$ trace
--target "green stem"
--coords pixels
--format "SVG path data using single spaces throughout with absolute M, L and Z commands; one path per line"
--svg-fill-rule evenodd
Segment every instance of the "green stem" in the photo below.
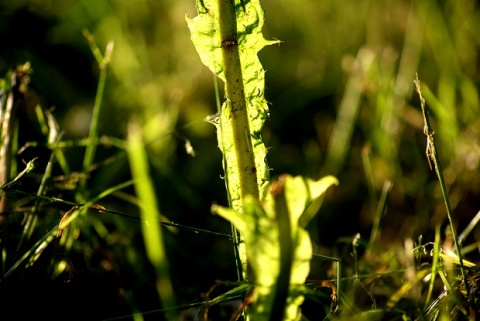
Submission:
M 39 197 L 35 201 L 32 211 L 27 215 L 27 219 L 25 224 L 24 229 L 19 242 L 17 246 L 17 251 L 21 250 L 24 243 L 30 239 L 33 233 L 38 217 L 38 211 L 41 205 L 42 201 Z M 47 186 L 47 182 L 51 177 L 51 175 L 55 158 L 55 153 L 51 152 L 50 158 L 45 169 L 44 176 L 43 174 L 42 180 L 37 192 L 37 195 L 43 195 Z
M 462 254 L 453 220 L 451 210 L 448 194 L 442 171 L 442 169 L 436 150 L 434 136 L 434 132 L 431 127 L 430 124 L 427 111 L 425 105 L 425 100 L 422 95 L 421 90 L 420 82 L 417 75 L 414 82 L 420 101 L 425 125 L 424 132 L 427 137 L 427 145 L 426 154 L 430 167 L 431 165 L 430 160 L 432 161 L 440 184 L 446 207 L 447 214 L 454 244 L 459 260 L 459 264 L 466 292 L 469 293 L 469 285 L 467 276 L 464 268 Z
M 227 113 L 233 132 L 233 139 L 237 163 L 240 186 L 240 194 L 242 199 L 247 195 L 251 195 L 258 199 L 259 195 L 254 155 L 250 135 L 249 121 L 248 117 L 240 58 L 238 47 L 237 27 L 234 0 L 218 0 L 222 54 L 226 86 L 227 108 L 221 112 Z
M 239 195 L 241 202 L 233 202 L 229 196 L 230 204 L 234 210 L 241 212 L 243 200 L 249 194 L 258 200 L 259 194 L 254 154 L 252 146 L 251 135 L 241 64 L 238 46 L 237 23 L 234 0 L 218 0 L 219 18 L 222 54 L 225 79 L 225 90 L 227 100 L 222 111 L 226 117 L 220 117 L 220 128 L 224 143 L 227 139 L 233 142 L 235 154 L 236 164 L 228 164 L 224 155 L 227 190 L 229 195 Z M 245 245 L 237 234 L 236 228 L 232 226 L 232 235 L 234 242 L 234 251 L 241 264 L 237 268 L 237 273 L 240 281 L 246 278 L 250 280 L 254 278 L 247 261 Z M 236 186 L 230 183 L 234 178 L 229 176 L 227 167 L 235 165 L 240 191 L 232 191 Z M 228 127 L 230 127 L 232 137 L 227 137 Z M 223 124 L 226 120 L 230 124 Z
M 240 239 L 239 233 L 233 224 L 231 224 L 231 234 L 233 245 L 233 249 L 235 260 L 236 266 L 237 278 L 238 282 L 244 281 L 243 273 L 242 260 L 239 249 Z M 214 74 L 213 78 L 215 93 L 215 98 L 217 109 L 217 114 L 220 115 L 221 111 L 221 107 L 217 76 Z M 231 194 L 228 191 L 228 184 L 227 187 L 227 193 L 229 200 L 230 207 L 232 204 L 230 197 Z M 225 153 L 222 153 L 223 159 L 223 163 L 226 164 L 226 160 Z
M 278 239 L 280 251 L 279 255 L 280 261 L 280 268 L 275 287 L 275 292 L 273 298 L 272 309 L 269 321 L 283 320 L 285 315 L 285 309 L 287 305 L 287 298 L 289 297 L 290 279 L 292 267 L 292 263 L 294 258 L 294 250 L 292 242 L 292 230 L 291 226 L 290 215 L 284 188 L 285 176 L 281 176 L 275 184 L 272 184 L 272 194 L 275 200 L 275 208 L 276 218 L 278 222 L 279 239 Z
M 83 173 L 87 174 L 90 165 L 93 163 L 98 142 L 98 126 L 104 93 L 106 81 L 108 73 L 108 67 L 113 49 L 113 42 L 110 42 L 107 46 L 102 60 L 100 64 L 100 73 L 94 105 L 92 113 L 92 117 L 89 135 L 89 143 L 86 148 L 83 165 Z M 79 192 L 76 199 L 80 202 L 84 202 L 87 198 L 85 194 L 86 190 L 86 185 L 87 179 L 83 177 L 79 187 Z

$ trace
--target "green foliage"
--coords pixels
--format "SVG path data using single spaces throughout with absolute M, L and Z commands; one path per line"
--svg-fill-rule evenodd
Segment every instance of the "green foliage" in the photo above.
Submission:
M 224 167 L 229 199 L 233 208 L 239 211 L 242 207 L 242 174 L 256 176 L 257 183 L 261 198 L 265 197 L 265 193 L 269 182 L 269 169 L 266 163 L 266 149 L 261 132 L 268 115 L 268 106 L 264 97 L 265 85 L 265 73 L 257 56 L 258 52 L 267 45 L 278 43 L 278 41 L 267 41 L 261 32 L 264 21 L 263 11 L 258 1 L 249 1 L 243 6 L 241 1 L 235 1 L 235 11 L 233 17 L 221 17 L 224 13 L 221 9 L 220 1 L 197 1 L 198 11 L 198 16 L 193 19 L 187 19 L 194 43 L 202 61 L 209 69 L 225 82 L 227 95 L 227 100 L 223 105 L 218 119 L 214 122 L 217 127 L 218 144 L 224 155 Z M 224 54 L 230 46 L 238 51 L 239 65 L 227 76 L 225 71 L 229 68 L 235 68 L 237 62 L 229 60 Z M 227 28 L 221 24 L 234 24 L 235 33 L 233 38 L 226 39 L 220 30 Z M 239 109 L 244 110 L 248 118 L 244 121 L 236 114 Z M 249 149 L 253 155 L 254 163 L 248 165 L 249 159 L 243 159 L 245 154 L 249 154 Z M 238 84 L 230 95 L 228 88 L 234 83 Z
M 132 124 L 129 131 L 129 141 L 128 154 L 133 178 L 135 182 L 136 193 L 139 198 L 141 211 L 142 229 L 147 255 L 156 272 L 156 285 L 157 291 L 162 300 L 165 307 L 174 307 L 174 295 L 172 286 L 169 275 L 169 267 L 164 246 L 160 221 L 160 216 L 153 186 L 149 173 L 148 160 L 143 144 L 141 127 L 136 124 Z
M 312 247 L 308 232 L 304 229 L 309 220 L 304 217 L 307 208 L 327 190 L 330 186 L 339 183 L 334 177 L 326 177 L 318 181 L 288 175 L 284 175 L 276 182 L 272 184 L 265 200 L 261 202 L 250 196 L 245 197 L 243 212 L 239 213 L 234 210 L 214 205 L 211 211 L 230 221 L 238 229 L 245 240 L 248 261 L 253 270 L 255 281 L 252 310 L 249 316 L 252 320 L 270 320 L 271 315 L 277 310 L 281 311 L 280 320 L 299 320 L 301 316 L 300 307 L 303 301 L 304 284 L 309 273 L 312 256 Z M 283 301 L 275 301 L 281 291 L 286 291 Z M 287 288 L 281 288 L 283 283 Z
M 187 267 L 188 272 L 170 271 L 178 310 L 193 309 L 194 316 L 210 305 L 209 319 L 215 319 L 214 308 L 247 292 L 253 285 L 236 283 L 212 299 L 200 297 L 218 279 L 235 280 L 235 266 L 226 221 L 210 214 L 211 202 L 226 205 L 218 138 L 221 118 L 205 117 L 216 112 L 211 73 L 200 64 L 185 21 L 196 21 L 195 1 L 71 1 L 17 0 L 0 4 L 0 72 L 30 60 L 34 72 L 29 75 L 31 87 L 13 127 L 2 125 L 2 149 L 7 128 L 13 141 L 10 157 L 0 157 L 0 162 L 10 167 L 0 183 L 12 206 L 0 214 L 3 223 L 0 235 L 2 314 L 21 301 L 27 309 L 13 311 L 20 320 L 29 311 L 52 318 L 69 316 L 104 319 L 132 314 L 138 319 L 146 312 L 163 316 L 154 287 L 157 278 L 145 251 L 139 203 L 126 153 L 127 125 L 132 117 L 141 118 L 143 138 L 158 210 L 182 232 L 162 231 L 164 246 L 171 266 Z M 479 173 L 480 102 L 478 66 L 480 10 L 477 0 L 373 1 L 272 1 L 264 0 L 258 15 L 266 18 L 260 43 L 273 36 L 282 39 L 280 48 L 251 52 L 262 60 L 261 91 L 259 120 L 264 120 L 268 99 L 272 116 L 262 123 L 263 144 L 268 150 L 269 175 L 288 173 L 316 178 L 334 174 L 341 183 L 315 216 L 321 200 L 313 203 L 305 217 L 315 255 L 334 256 L 341 270 L 319 259 L 312 260 L 302 312 L 309 320 L 342 320 L 371 319 L 394 320 L 466 320 L 478 312 L 478 225 Z M 459 265 L 459 256 L 451 252 L 451 227 L 446 216 L 443 192 L 425 154 L 427 143 L 418 96 L 413 93 L 416 71 L 420 79 L 436 143 L 435 150 L 442 165 L 454 227 L 458 229 L 464 269 L 471 286 L 467 294 Z M 102 51 L 111 40 L 115 42 L 102 95 L 98 89 Z M 85 205 L 70 213 L 58 246 L 64 257 L 51 255 L 61 218 L 83 199 Z M 92 54 L 81 32 L 88 28 L 101 49 Z M 3 112 L 9 88 L 9 76 L 1 82 L 0 100 Z M 235 7 L 241 16 L 255 11 L 246 8 L 256 2 L 243 0 Z M 209 1 L 199 1 L 199 16 L 208 17 Z M 103 205 L 108 211 L 87 210 L 91 203 Z M 183 143 L 190 142 L 195 158 L 184 152 Z M 210 53 L 224 60 L 219 43 Z M 22 172 L 34 158 L 36 166 L 29 172 Z M 217 134 L 206 120 L 216 122 Z M 223 44 L 231 50 L 232 38 Z M 266 214 L 259 201 L 254 206 Z M 63 283 L 72 271 L 71 283 Z M 227 88 L 217 96 L 229 95 Z M 178 319 L 187 318 L 182 310 Z M 268 183 L 262 187 L 266 197 Z
M 199 15 L 193 19 L 187 19 L 194 43 L 203 63 L 224 82 L 227 101 L 223 105 L 216 123 L 219 146 L 224 156 L 224 170 L 231 209 L 213 206 L 212 211 L 231 221 L 245 241 L 246 259 L 252 268 L 255 285 L 252 310 L 247 316 L 253 320 L 297 320 L 301 318 L 300 306 L 303 302 L 304 283 L 308 275 L 312 251 L 311 242 L 305 227 L 312 217 L 312 213 L 302 216 L 312 201 L 318 198 L 330 185 L 338 183 L 334 177 L 328 177 L 318 182 L 314 182 L 298 177 L 282 176 L 279 183 L 270 186 L 270 193 L 265 192 L 269 182 L 269 169 L 265 162 L 266 149 L 261 132 L 269 111 L 264 96 L 264 71 L 256 54 L 265 46 L 279 41 L 266 41 L 261 32 L 263 24 L 263 12 L 258 1 L 243 2 L 239 1 L 197 1 Z M 243 269 L 248 267 L 243 257 Z M 248 187 L 252 180 L 256 186 Z
M 199 15 L 195 19 L 187 19 L 192 36 L 192 40 L 198 51 L 202 62 L 224 81 L 226 98 L 218 116 L 212 121 L 217 127 L 218 144 L 223 154 L 223 162 L 228 198 L 231 207 L 237 211 L 242 211 L 244 198 L 250 196 L 263 199 L 269 182 L 269 169 L 266 163 L 266 149 L 261 132 L 269 111 L 264 96 L 264 71 L 257 57 L 258 51 L 268 44 L 275 43 L 266 41 L 261 32 L 263 24 L 263 12 L 258 1 L 248 2 L 246 6 L 238 1 L 197 1 Z M 240 244 L 237 249 L 241 265 L 238 272 L 246 277 L 247 266 L 244 245 Z
M 97 90 L 95 100 L 93 107 L 92 116 L 89 132 L 89 142 L 86 148 L 83 164 L 83 173 L 86 174 L 89 168 L 93 163 L 98 142 L 98 126 L 100 119 L 100 113 L 102 108 L 107 76 L 114 44 L 113 42 L 109 42 L 105 50 L 104 56 L 102 55 L 99 49 L 96 45 L 92 36 L 87 31 L 83 31 L 89 43 L 92 51 L 97 61 L 100 71 Z M 85 201 L 87 191 L 86 188 L 87 179 L 82 179 L 79 185 L 79 189 L 77 195 L 77 200 L 81 202 Z

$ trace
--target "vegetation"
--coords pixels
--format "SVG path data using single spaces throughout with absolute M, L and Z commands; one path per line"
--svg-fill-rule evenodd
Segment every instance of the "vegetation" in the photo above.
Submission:
M 253 58 L 256 74 L 243 65 L 239 71 L 253 88 L 244 88 L 245 109 L 251 103 L 261 107 L 257 119 L 247 118 L 249 133 L 242 149 L 254 152 L 242 160 L 252 168 L 244 179 L 230 159 L 245 157 L 234 145 L 244 137 L 225 125 L 234 93 L 229 89 L 225 52 L 251 48 L 229 35 L 233 27 L 208 28 L 208 24 L 196 24 L 198 36 L 217 30 L 220 40 L 213 67 L 195 38 L 195 17 L 214 13 L 213 1 L 155 1 L 113 2 L 24 0 L 1 4 L 0 52 L 1 90 L 0 202 L 1 296 L 2 316 L 84 319 L 228 320 L 250 316 L 251 320 L 295 318 L 301 313 L 308 320 L 472 320 L 480 319 L 478 206 L 480 175 L 480 115 L 478 57 L 480 42 L 480 10 L 475 0 L 377 1 L 262 1 L 264 24 L 258 1 L 236 1 L 236 9 L 223 11 L 236 16 L 238 32 L 263 32 L 251 53 L 240 52 L 240 60 Z M 259 285 L 269 277 L 261 268 L 291 274 L 290 284 L 271 280 L 266 290 Z M 256 11 L 258 20 L 252 29 L 249 13 Z M 281 231 L 291 231 L 292 239 L 286 242 Z M 223 90 L 217 81 L 217 76 L 228 84 Z M 249 224 L 264 227 L 252 233 Z M 237 244 L 241 236 L 247 249 Z

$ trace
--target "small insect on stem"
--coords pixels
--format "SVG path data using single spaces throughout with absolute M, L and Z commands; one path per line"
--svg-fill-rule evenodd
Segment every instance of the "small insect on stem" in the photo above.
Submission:
M 235 40 L 224 40 L 223 42 L 222 40 L 221 47 L 224 48 L 230 48 L 237 45 L 237 41 Z
M 434 137 L 433 139 L 434 132 L 430 133 L 425 129 L 425 135 L 427 136 L 426 153 L 427 160 L 431 171 L 432 170 L 433 170 L 432 163 L 432 161 L 435 167 L 435 154 Z

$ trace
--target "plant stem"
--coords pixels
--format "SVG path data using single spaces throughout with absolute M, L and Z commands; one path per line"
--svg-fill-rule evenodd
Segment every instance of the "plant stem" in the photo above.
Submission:
M 247 195 L 251 195 L 258 199 L 259 193 L 254 156 L 251 140 L 248 115 L 243 82 L 242 69 L 238 47 L 237 27 L 234 0 L 218 0 L 222 54 L 226 85 L 227 108 L 221 112 L 227 113 L 228 119 L 231 123 L 233 132 L 233 140 L 235 148 L 238 171 L 240 186 L 240 194 L 242 199 Z
M 2 130 L 1 135 L 0 158 L 0 185 L 5 184 L 9 181 L 11 175 L 12 150 L 11 152 L 15 119 L 14 96 L 14 88 L 8 93 L 8 97 L 6 101 L 5 112 L 2 113 L 1 126 L 0 124 Z M 7 213 L 9 209 L 9 203 L 4 191 L 0 191 L 0 213 Z M 4 217 L 0 216 L 0 226 L 3 222 Z M 3 112 L 3 106 L 1 106 L 2 110 Z
M 276 218 L 278 223 L 279 239 L 278 239 L 280 250 L 279 256 L 280 260 L 280 268 L 275 288 L 275 292 L 273 298 L 272 309 L 269 320 L 271 321 L 283 320 L 285 315 L 285 309 L 287 305 L 287 301 L 289 293 L 292 265 L 294 257 L 294 248 L 292 242 L 292 230 L 289 210 L 285 193 L 285 176 L 281 176 L 278 181 L 272 184 L 271 192 L 275 200 L 275 208 Z
M 130 167 L 134 183 L 135 190 L 140 203 L 140 212 L 143 223 L 141 227 L 147 256 L 153 267 L 156 275 L 156 288 L 164 307 L 166 308 L 175 306 L 173 286 L 170 280 L 169 266 L 164 244 L 159 212 L 153 182 L 150 175 L 148 157 L 144 144 L 142 136 L 142 130 L 139 124 L 135 123 L 130 123 L 128 133 L 128 141 L 129 145 L 127 149 Z M 166 315 L 168 320 L 177 320 L 176 315 Z
M 238 46 L 237 23 L 234 0 L 218 0 L 219 18 L 223 64 L 225 79 L 225 91 L 227 100 L 221 113 L 225 113 L 220 118 L 220 128 L 223 142 L 229 140 L 233 142 L 235 153 L 236 164 L 229 164 L 224 154 L 224 162 L 227 188 L 229 196 L 230 205 L 234 210 L 242 212 L 243 200 L 248 194 L 258 199 L 259 195 L 254 152 L 252 147 L 251 134 L 249 123 L 242 70 Z M 234 244 L 235 258 L 240 261 L 237 265 L 237 273 L 240 282 L 246 278 L 252 281 L 254 277 L 251 272 L 248 265 L 245 246 L 233 225 L 232 228 L 232 236 Z M 238 188 L 233 184 L 229 183 L 235 179 L 229 176 L 227 167 L 236 167 L 235 175 L 238 175 L 238 180 L 240 191 L 236 191 L 233 195 L 240 195 L 240 202 L 232 202 L 231 197 L 232 193 L 231 189 Z M 225 137 L 229 131 L 230 126 L 232 137 Z M 226 120 L 230 124 L 223 124 Z
M 12 172 L 12 149 L 14 145 L 14 136 L 18 105 L 20 104 L 26 91 L 29 80 L 28 74 L 31 73 L 30 63 L 28 62 L 23 65 L 18 66 L 7 74 L 7 80 L 8 84 L 4 94 L 2 95 L 0 105 L 0 165 L 0 185 L 6 184 L 10 180 Z M 0 213 L 6 213 L 11 210 L 9 201 L 5 191 L 0 190 Z M 0 226 L 3 223 L 4 217 L 0 215 Z
M 427 141 L 426 156 L 431 169 L 432 169 L 430 161 L 432 161 L 440 184 L 446 207 L 447 214 L 454 244 L 459 260 L 459 264 L 466 292 L 469 293 L 469 285 L 467 276 L 464 268 L 462 255 L 453 221 L 449 199 L 442 171 L 442 169 L 436 150 L 434 136 L 434 132 L 431 128 L 425 104 L 425 100 L 421 92 L 420 82 L 417 73 L 414 83 L 420 100 L 424 121 L 424 132 L 427 137 Z
M 99 139 L 98 136 L 98 126 L 103 98 L 110 60 L 113 49 L 113 42 L 109 42 L 106 48 L 105 53 L 100 61 L 96 50 L 92 49 L 99 64 L 100 72 L 96 96 L 92 113 L 92 117 L 89 135 L 89 143 L 86 148 L 83 165 L 83 173 L 87 174 L 89 166 L 93 163 L 97 144 Z M 80 182 L 79 191 L 77 194 L 77 201 L 81 202 L 85 202 L 87 198 L 85 194 L 86 190 L 87 180 L 85 176 Z M 96 47 L 93 43 L 93 38 L 88 38 L 90 45 Z

